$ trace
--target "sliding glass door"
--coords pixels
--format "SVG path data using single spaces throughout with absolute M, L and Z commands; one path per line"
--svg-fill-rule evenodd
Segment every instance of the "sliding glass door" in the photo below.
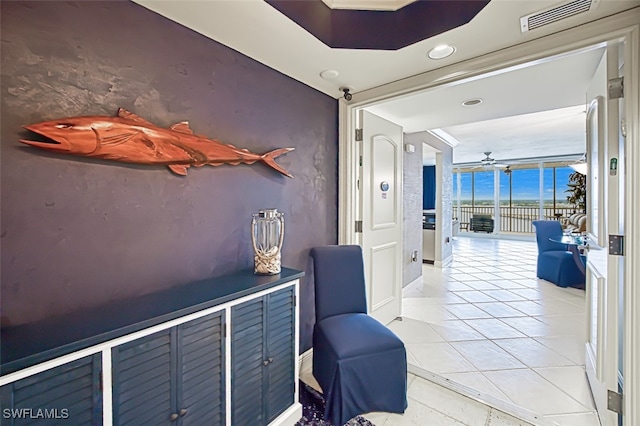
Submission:
M 542 165 L 538 163 L 514 165 L 507 168 L 460 170 L 454 173 L 453 181 L 454 214 L 460 220 L 461 230 L 469 230 L 469 224 L 474 214 L 485 214 L 500 219 L 495 225 L 495 232 L 534 233 L 532 221 L 540 219 L 553 220 L 561 220 L 570 216 L 577 208 L 566 201 L 570 174 L 574 172 L 573 168 L 560 164 Z M 495 211 L 496 203 L 499 207 L 499 212 Z

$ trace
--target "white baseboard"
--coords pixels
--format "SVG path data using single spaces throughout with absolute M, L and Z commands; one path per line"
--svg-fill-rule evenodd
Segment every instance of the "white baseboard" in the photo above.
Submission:
M 313 348 L 310 348 L 299 356 L 299 370 L 300 372 L 307 371 L 311 371 L 312 369 L 313 352 Z
M 423 276 L 421 275 L 415 279 L 405 286 L 404 285 L 403 290 L 412 288 L 412 286 L 416 286 L 422 283 Z
M 453 259 L 453 255 L 452 254 L 442 261 L 436 261 L 434 262 L 434 266 L 442 268 L 443 267 L 447 266 L 451 263 Z
M 269 426 L 292 426 L 296 424 L 302 417 L 302 406 L 298 401 L 291 406 L 284 412 L 270 423 Z

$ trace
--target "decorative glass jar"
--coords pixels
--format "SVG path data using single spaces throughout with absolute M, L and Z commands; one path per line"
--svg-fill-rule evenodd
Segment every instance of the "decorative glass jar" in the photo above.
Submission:
M 252 222 L 252 241 L 254 252 L 254 273 L 262 275 L 272 275 L 279 274 L 281 270 L 281 251 L 284 235 L 284 222 L 283 213 L 279 213 L 276 209 L 264 209 L 253 215 Z

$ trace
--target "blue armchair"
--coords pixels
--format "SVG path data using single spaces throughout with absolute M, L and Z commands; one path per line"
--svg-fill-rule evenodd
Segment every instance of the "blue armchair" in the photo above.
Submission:
M 365 283 L 362 251 L 359 246 L 327 246 L 312 248 L 311 253 L 314 269 L 316 322 L 313 333 L 313 374 L 322 388 L 326 402 L 324 419 L 337 426 L 342 425 L 357 415 L 374 411 L 403 413 L 407 406 L 407 364 L 404 344 L 393 332 L 366 313 Z
M 561 287 L 577 287 L 584 288 L 585 282 L 585 274 L 578 266 L 573 253 L 569 251 L 567 246 L 556 242 L 550 241 L 550 237 L 558 237 L 562 235 L 562 227 L 559 221 L 552 220 L 533 221 L 536 232 L 536 239 L 538 247 L 537 272 L 537 277 L 552 282 Z

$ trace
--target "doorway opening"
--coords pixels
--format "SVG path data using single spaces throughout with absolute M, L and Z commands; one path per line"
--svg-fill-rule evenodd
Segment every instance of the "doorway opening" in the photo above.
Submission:
M 340 238 L 341 242 L 348 242 L 352 237 L 349 221 L 353 216 L 350 215 L 353 210 L 349 210 L 349 202 L 355 193 L 354 190 L 350 195 L 348 190 L 344 191 L 341 191 L 342 209 L 347 214 L 341 215 L 341 219 L 347 219 L 342 224 L 340 228 L 341 234 Z M 580 46 L 580 50 L 576 50 L 569 52 L 564 52 L 561 56 L 569 54 L 577 54 L 592 51 L 603 47 L 603 44 L 594 44 L 587 46 Z M 462 80 L 457 80 L 453 77 L 447 84 L 439 85 L 432 85 L 431 89 L 438 90 L 445 90 L 462 84 Z M 453 217 L 452 212 L 452 206 L 449 206 L 450 210 L 446 212 L 446 208 L 443 208 L 436 220 L 440 221 L 442 223 L 451 221 Z M 505 66 L 500 72 L 495 70 L 491 73 L 474 75 L 471 79 L 479 79 L 485 76 L 495 75 L 495 73 L 505 73 L 513 70 Z M 383 103 L 379 96 L 375 101 L 371 101 L 370 106 L 362 105 L 362 107 L 372 111 L 384 104 Z M 342 118 L 347 118 L 356 111 L 356 105 L 352 108 L 346 108 L 342 105 L 341 110 L 343 114 Z M 554 56 L 547 56 L 546 58 L 536 59 L 536 63 L 555 60 L 558 55 Z M 347 165 L 345 168 L 341 168 L 341 172 L 342 176 L 348 176 L 350 171 L 349 168 L 354 166 Z M 350 158 L 349 148 L 344 151 L 341 150 L 341 156 L 348 158 Z M 524 62 L 514 68 L 532 66 L 533 62 Z M 504 290 L 509 291 L 509 289 L 488 289 L 497 291 Z M 410 135 L 414 133 L 407 134 L 405 131 L 405 144 L 407 141 L 407 135 Z M 443 179 L 449 179 L 449 184 L 452 184 L 451 178 L 444 177 Z M 467 291 L 483 291 L 471 288 Z M 349 129 L 349 124 L 342 127 L 344 128 Z M 530 335 L 524 338 L 532 338 Z M 446 239 L 446 234 L 442 236 Z M 527 288 L 523 288 L 522 290 L 527 290 Z M 494 303 L 492 302 L 484 302 L 487 303 Z M 404 95 L 409 92 L 405 92 Z M 497 302 L 501 302 L 499 299 Z M 530 317 L 533 315 L 527 315 Z M 463 319 L 455 317 L 461 320 Z
M 461 229 L 456 237 L 451 229 L 450 259 L 439 258 L 441 267 L 422 266 L 422 281 L 404 289 L 403 322 L 392 322 L 389 326 L 406 340 L 410 365 L 421 374 L 433 374 L 461 385 L 501 408 L 537 423 L 543 420 L 567 425 L 579 419 L 582 424 L 600 424 L 585 373 L 586 310 L 584 290 L 560 288 L 536 278 L 537 245 L 533 242 L 532 220 L 541 219 L 556 220 L 562 192 L 569 188 L 552 179 L 585 154 L 586 142 L 584 134 L 585 108 L 571 104 L 582 98 L 604 51 L 601 46 L 519 69 L 456 86 L 457 90 L 473 93 L 486 85 L 505 86 L 500 80 L 527 81 L 522 94 L 540 108 L 543 103 L 535 101 L 533 92 L 540 93 L 546 90 L 533 81 L 535 74 L 543 81 L 553 72 L 558 83 L 575 84 L 574 92 L 563 99 L 559 96 L 546 99 L 548 110 L 491 119 L 480 122 L 443 125 L 437 123 L 425 132 L 405 133 L 405 142 L 413 143 L 422 138 L 435 145 L 434 137 L 448 140 L 452 154 L 450 164 L 436 164 L 440 169 L 451 170 L 451 176 L 440 175 L 438 187 L 452 195 L 438 197 L 441 215 L 436 220 L 446 237 L 449 220 L 458 220 Z M 394 109 L 383 104 L 375 107 L 377 113 L 384 116 Z M 571 71 L 574 66 L 584 71 L 581 83 Z M 513 104 L 507 110 L 522 112 L 530 106 Z M 528 242 L 502 238 L 528 236 Z M 484 95 L 484 107 L 490 104 L 491 95 Z M 436 95 L 449 98 L 447 89 Z M 514 193 L 513 181 L 521 183 Z M 479 238 L 492 235 L 498 239 Z M 511 174 L 504 173 L 508 166 Z

